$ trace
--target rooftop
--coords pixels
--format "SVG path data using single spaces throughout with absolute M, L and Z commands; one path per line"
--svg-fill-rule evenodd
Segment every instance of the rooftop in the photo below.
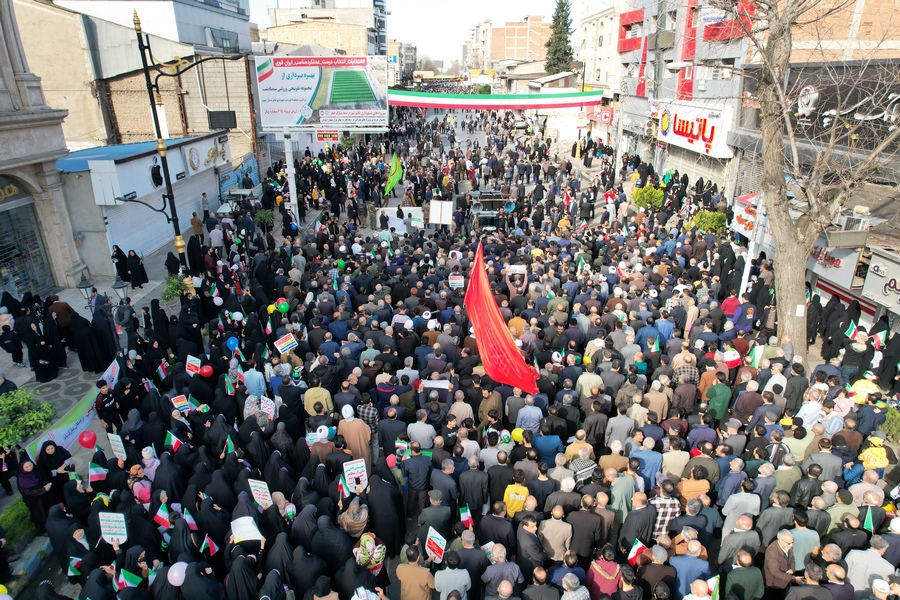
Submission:
M 88 161 L 95 160 L 110 160 L 122 163 L 128 159 L 148 154 L 156 151 L 156 141 L 146 141 L 126 144 L 107 146 L 100 146 L 73 152 L 57 160 L 55 165 L 63 172 L 73 172 L 90 171 Z M 165 140 L 166 148 L 172 148 L 177 147 L 195 140 L 217 135 L 222 132 L 216 132 L 200 136 L 177 138 Z

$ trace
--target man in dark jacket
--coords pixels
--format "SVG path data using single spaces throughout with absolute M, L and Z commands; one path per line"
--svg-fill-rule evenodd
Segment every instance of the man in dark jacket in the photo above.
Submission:
M 566 518 L 567 522 L 572 525 L 572 538 L 569 549 L 578 556 L 580 566 L 585 569 L 589 568 L 594 548 L 602 547 L 605 543 L 604 534 L 603 519 L 593 511 L 595 502 L 594 498 L 590 495 L 583 495 L 580 510 L 571 512 Z
M 533 515 L 526 515 L 522 520 L 517 535 L 517 542 L 518 548 L 516 561 L 519 566 L 526 581 L 532 579 L 533 575 L 534 569 L 538 567 L 543 567 L 547 560 L 547 555 L 537 535 L 538 523 Z
M 627 514 L 619 534 L 619 549 L 623 557 L 627 556 L 635 540 L 639 540 L 646 545 L 650 544 L 657 515 L 655 507 L 649 504 L 646 493 L 637 492 L 633 495 L 632 500 L 633 510 Z
M 481 520 L 478 531 L 478 543 L 481 545 L 491 542 L 503 545 L 512 556 L 516 547 L 516 537 L 510 521 L 506 517 L 506 507 L 505 503 L 501 501 L 493 502 L 492 512 Z
M 459 478 L 460 496 L 460 504 L 468 507 L 473 518 L 476 531 L 480 523 L 482 516 L 482 507 L 489 503 L 489 477 L 487 473 L 479 469 L 479 462 L 477 456 L 469 459 L 469 469 L 460 474 Z

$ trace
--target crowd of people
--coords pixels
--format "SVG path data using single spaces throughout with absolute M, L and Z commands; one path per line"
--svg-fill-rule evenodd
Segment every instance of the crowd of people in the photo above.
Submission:
M 554 600 L 856 599 L 900 594 L 900 524 L 883 478 L 896 459 L 880 428 L 897 385 L 900 336 L 888 337 L 886 320 L 849 339 L 846 322 L 859 323 L 859 307 L 809 297 L 810 340 L 777 338 L 778 312 L 771 261 L 749 257 L 728 237 L 687 228 L 682 208 L 693 201 L 710 203 L 715 190 L 675 175 L 680 191 L 659 211 L 635 209 L 613 167 L 584 182 L 568 159 L 551 159 L 544 139 L 517 137 L 513 115 L 450 113 L 432 116 L 403 108 L 386 138 L 298 159 L 297 180 L 287 183 L 281 164 L 272 169 L 262 203 L 282 215 L 282 235 L 254 224 L 255 206 L 241 206 L 231 218 L 207 220 L 189 241 L 189 267 L 203 284 L 182 297 L 179 315 L 168 316 L 157 300 L 130 320 L 118 383 L 97 382 L 97 417 L 105 429 L 122 437 L 127 458 L 118 459 L 99 446 L 79 478 L 67 449 L 47 441 L 35 461 L 23 453 L 12 468 L 35 525 L 51 538 L 54 560 L 81 589 L 79 599 L 251 599 Z M 481 250 L 496 303 L 525 364 L 533 366 L 534 392 L 514 387 L 480 365 L 480 343 L 452 275 L 468 276 Z M 437 194 L 456 200 L 460 226 L 395 232 L 373 217 L 388 208 L 387 168 L 395 151 L 407 167 L 396 202 L 421 207 Z M 488 231 L 466 221 L 472 185 L 517 188 L 509 221 Z M 292 187 L 305 205 L 329 211 L 310 229 L 286 207 Z M 128 540 L 111 543 L 101 534 L 101 512 L 124 514 Z M 486 136 L 480 149 L 455 136 L 446 151 L 434 140 L 470 122 Z M 807 347 L 822 335 L 824 363 L 806 370 Z M 3 297 L 18 322 L 38 310 L 33 302 L 11 307 Z M 344 464 L 363 459 L 366 477 L 345 477 Z M 232 522 L 251 520 L 260 536 L 237 535 Z M 642 184 L 658 185 L 652 174 L 626 156 Z M 740 289 L 745 261 L 752 259 L 751 284 Z M 260 502 L 258 481 L 266 482 L 271 502 Z M 62 598 L 42 582 L 42 598 Z M 215 247 L 203 243 L 219 227 Z M 180 271 L 171 255 L 166 267 Z

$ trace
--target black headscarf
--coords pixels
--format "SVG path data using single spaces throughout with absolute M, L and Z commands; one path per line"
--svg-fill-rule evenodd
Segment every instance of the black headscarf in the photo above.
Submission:
M 259 589 L 257 575 L 255 570 L 256 564 L 255 558 L 242 556 L 238 556 L 234 561 L 225 580 L 225 593 L 228 600 L 257 600 Z

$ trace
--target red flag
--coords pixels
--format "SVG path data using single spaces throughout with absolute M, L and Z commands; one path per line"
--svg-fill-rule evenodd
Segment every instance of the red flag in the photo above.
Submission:
M 485 269 L 482 247 L 480 243 L 472 267 L 471 278 L 465 298 L 465 308 L 474 328 L 476 341 L 486 374 L 492 379 L 521 389 L 527 393 L 537 393 L 538 389 L 533 374 L 519 352 L 494 300 Z

